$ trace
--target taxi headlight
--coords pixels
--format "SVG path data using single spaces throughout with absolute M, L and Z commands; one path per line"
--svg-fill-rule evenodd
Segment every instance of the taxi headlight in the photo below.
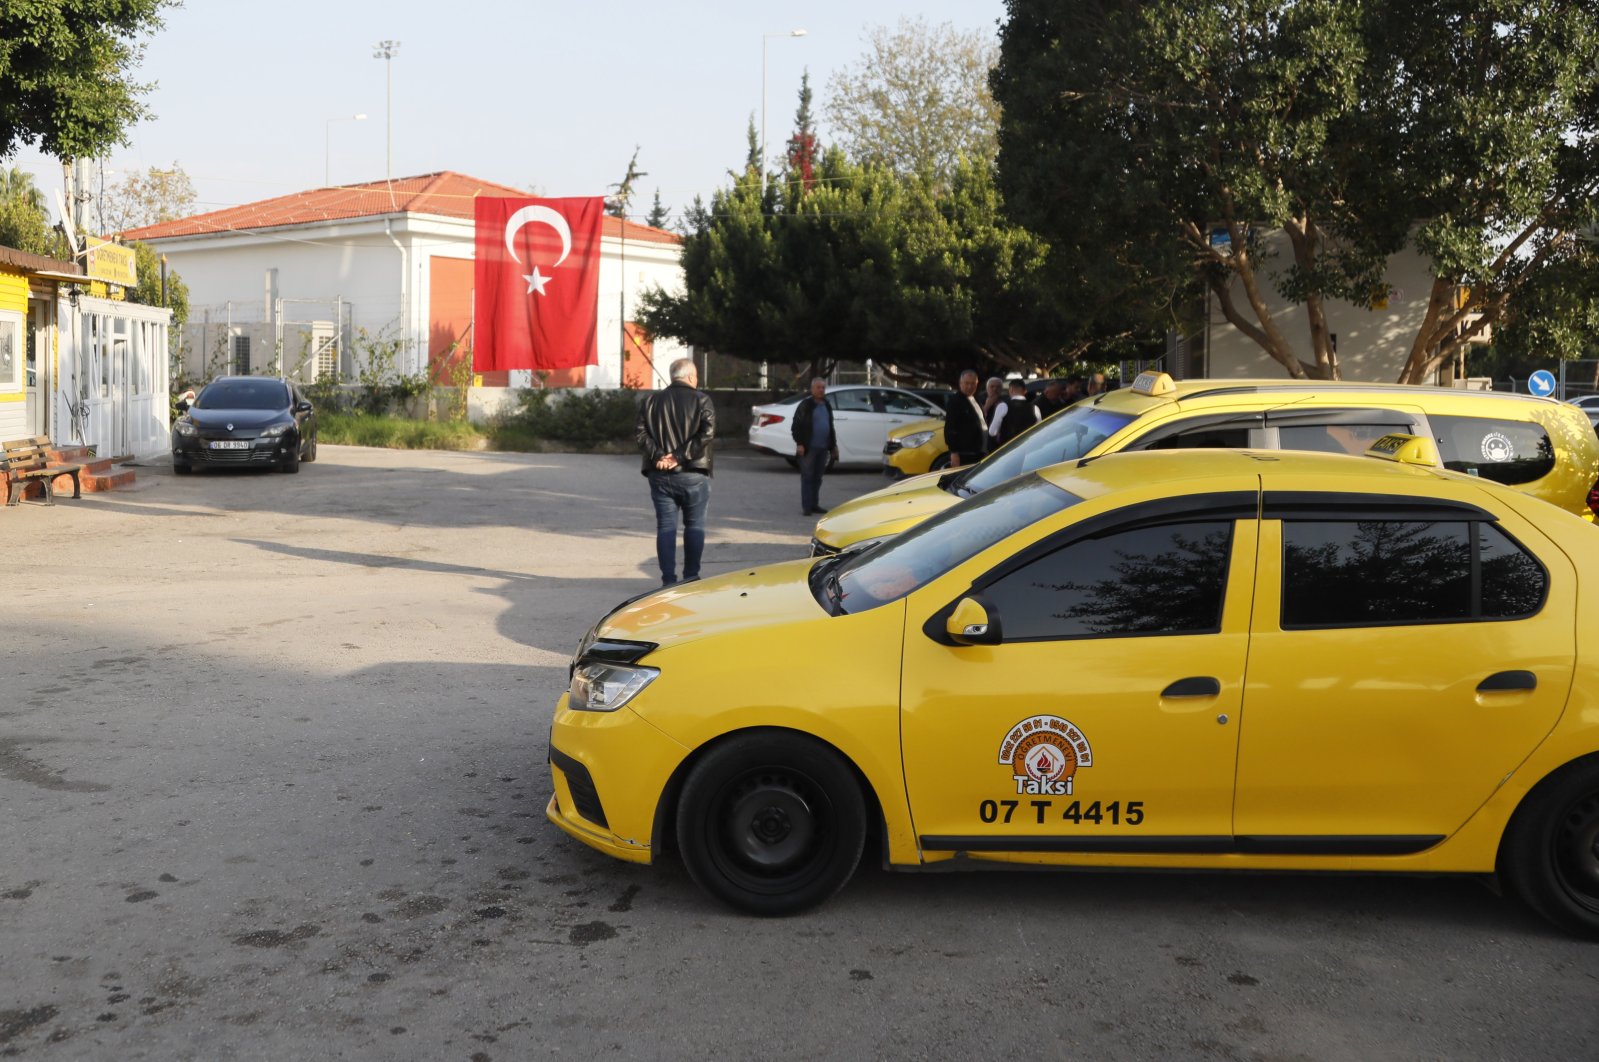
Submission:
M 931 431 L 920 431 L 901 437 L 899 441 L 903 448 L 910 449 L 921 447 L 930 441 L 935 433 Z
M 581 711 L 609 712 L 619 709 L 650 684 L 661 673 L 657 668 L 597 662 L 579 664 L 573 671 L 570 689 L 569 708 Z

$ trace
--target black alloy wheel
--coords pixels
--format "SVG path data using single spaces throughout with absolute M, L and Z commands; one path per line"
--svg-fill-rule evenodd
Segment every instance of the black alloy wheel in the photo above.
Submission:
M 311 437 L 309 446 L 304 453 L 301 460 L 306 463 L 310 463 L 315 461 L 317 456 L 317 440 L 314 434 Z
M 1515 816 L 1501 856 L 1501 871 L 1519 896 L 1534 909 L 1559 926 L 1578 935 L 1599 938 L 1599 757 L 1591 756 L 1559 770 L 1533 790 Z
M 173 463 L 173 470 L 176 475 L 189 475 L 192 471 L 192 466 L 189 462 L 175 460 Z
M 766 729 L 739 735 L 713 748 L 694 766 L 685 782 L 678 808 L 677 837 L 684 864 L 691 877 L 707 892 L 740 910 L 763 916 L 788 915 L 820 904 L 837 892 L 853 875 L 863 850 L 866 831 L 865 801 L 854 773 L 832 750 L 806 735 Z

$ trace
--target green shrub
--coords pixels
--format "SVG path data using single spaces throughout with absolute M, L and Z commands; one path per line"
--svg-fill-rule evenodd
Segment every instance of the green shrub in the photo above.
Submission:
M 405 418 L 354 413 L 318 412 L 318 441 L 336 444 L 407 449 L 468 450 L 484 448 L 487 444 L 485 436 L 472 425 L 463 421 L 416 421 Z
M 577 446 L 590 447 L 598 444 L 630 441 L 634 435 L 640 392 L 625 390 L 552 392 L 538 388 L 521 391 L 518 410 L 500 419 L 496 426 L 496 441 L 508 449 L 501 440 L 522 437 L 543 440 L 553 440 Z

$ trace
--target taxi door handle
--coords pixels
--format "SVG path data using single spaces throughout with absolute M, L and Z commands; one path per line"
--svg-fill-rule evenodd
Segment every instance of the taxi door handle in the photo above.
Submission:
M 1211 697 L 1218 696 L 1221 691 L 1221 684 L 1215 677 L 1189 677 L 1172 682 L 1161 693 L 1162 698 Z
M 1477 692 L 1497 692 L 1534 691 L 1537 685 L 1536 675 L 1531 671 L 1518 670 L 1498 672 L 1485 678 L 1476 688 Z

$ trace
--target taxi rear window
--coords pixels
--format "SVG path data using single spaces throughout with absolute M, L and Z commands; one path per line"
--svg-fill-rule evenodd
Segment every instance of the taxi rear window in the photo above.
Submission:
M 1031 474 L 955 506 L 883 544 L 830 566 L 826 559 L 812 569 L 812 590 L 831 612 L 857 613 L 900 599 L 1015 532 L 1082 501 L 1078 496 Z
M 1541 478 L 1553 470 L 1555 463 L 1553 443 L 1541 425 L 1527 421 L 1428 414 L 1444 468 L 1511 485 L 1528 483 Z

